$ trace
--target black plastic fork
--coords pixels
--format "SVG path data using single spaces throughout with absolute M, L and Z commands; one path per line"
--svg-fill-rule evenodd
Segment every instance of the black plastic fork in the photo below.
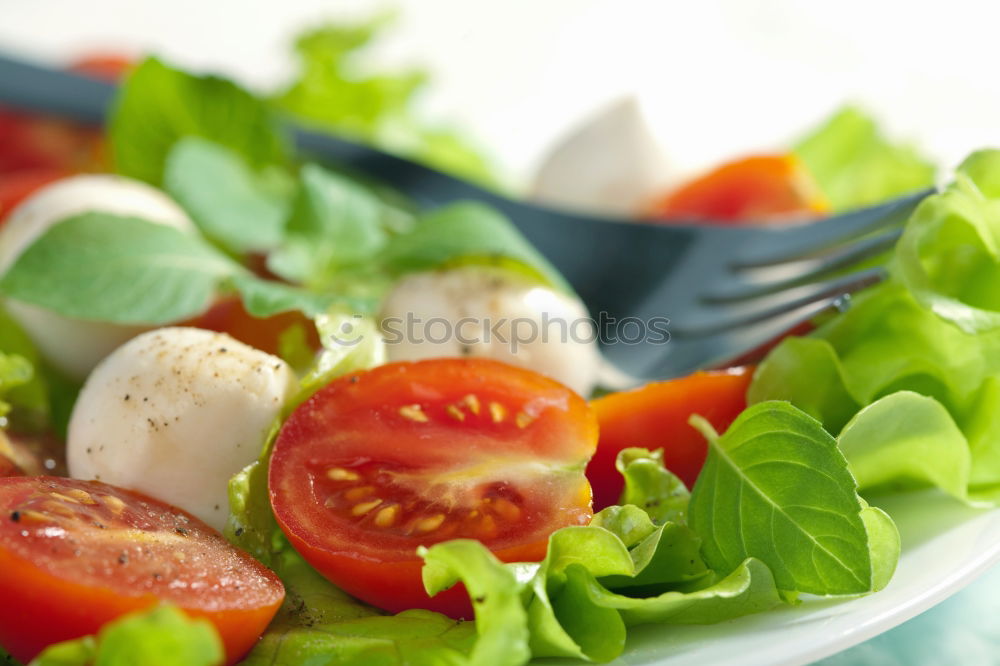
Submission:
M 925 190 L 871 208 L 830 217 L 816 223 L 782 227 L 697 224 L 653 224 L 583 215 L 509 199 L 422 165 L 330 135 L 292 127 L 299 149 L 304 153 L 384 182 L 423 205 L 432 206 L 463 200 L 478 200 L 501 210 L 573 285 L 597 322 L 607 362 L 616 369 L 605 382 L 621 386 L 646 380 L 672 377 L 737 358 L 829 308 L 846 306 L 846 295 L 884 278 L 884 269 L 865 261 L 892 247 L 905 220 L 919 202 L 934 190 Z M 113 85 L 69 73 L 0 57 L 0 103 L 95 124 L 102 122 L 116 92 Z M 648 329 L 655 318 L 670 334 L 665 336 Z

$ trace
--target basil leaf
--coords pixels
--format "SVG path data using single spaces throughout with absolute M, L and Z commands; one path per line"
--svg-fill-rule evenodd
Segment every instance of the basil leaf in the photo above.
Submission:
M 788 594 L 850 595 L 870 592 L 876 588 L 875 567 L 883 564 L 874 562 L 862 512 L 866 510 L 856 492 L 856 484 L 835 441 L 814 418 L 784 402 L 764 402 L 746 409 L 720 438 L 703 418 L 693 417 L 692 422 L 709 440 L 709 455 L 692 493 L 689 511 L 690 526 L 704 541 L 702 551 L 708 565 L 719 571 L 733 571 L 748 558 L 757 558 L 769 566 L 779 589 Z
M 370 259 L 384 244 L 388 236 L 383 226 L 384 207 L 378 196 L 369 189 L 346 177 L 324 169 L 314 164 L 308 164 L 301 169 L 301 188 L 295 202 L 293 214 L 287 226 L 285 243 L 267 259 L 269 268 L 277 274 L 288 280 L 313 284 L 325 280 L 338 269 Z
M 427 126 L 414 110 L 416 97 L 427 82 L 427 73 L 419 70 L 381 71 L 365 58 L 368 54 L 365 49 L 391 22 L 391 15 L 382 14 L 361 23 L 322 25 L 301 35 L 295 45 L 300 64 L 298 76 L 272 100 L 278 108 L 294 115 L 306 123 L 375 144 L 385 150 L 431 164 L 437 168 L 489 186 L 498 185 L 496 174 L 478 149 L 458 133 L 447 128 Z
M 422 217 L 410 233 L 395 237 L 389 244 L 382 258 L 390 272 L 397 274 L 435 269 L 451 265 L 470 264 L 498 264 L 512 269 L 550 286 L 565 291 L 570 291 L 570 287 L 555 269 L 520 233 L 503 215 L 488 206 L 472 202 L 462 202 L 435 210 Z
M 290 210 L 289 183 L 273 170 L 265 174 L 254 173 L 237 153 L 213 142 L 195 136 L 183 138 L 174 145 L 167 158 L 164 176 L 164 188 L 189 214 L 204 234 L 231 251 L 239 253 L 269 250 L 278 246 L 283 237 L 285 222 Z
M 261 279 L 251 275 L 239 275 L 229 280 L 233 287 L 239 292 L 245 309 L 253 317 L 264 318 L 283 312 L 298 310 L 313 318 L 327 311 L 331 305 L 339 300 L 336 295 L 318 293 L 286 284 Z
M 162 183 L 166 158 L 177 141 L 186 136 L 204 137 L 241 155 L 254 170 L 273 164 L 284 164 L 287 159 L 285 142 L 267 105 L 232 82 L 215 76 L 195 76 L 173 68 L 153 57 L 140 64 L 123 83 L 109 121 L 108 132 L 116 168 L 119 173 L 157 185 Z
M 167 226 L 138 219 L 100 213 L 86 213 L 57 223 L 30 246 L 0 280 L 0 290 L 5 296 L 46 308 L 68 317 L 126 324 L 162 325 L 183 320 L 204 311 L 210 303 L 219 279 L 237 274 L 243 270 L 197 237 Z
M 794 151 L 805 163 L 836 211 L 845 210 L 875 204 L 934 184 L 935 170 L 932 164 L 909 146 L 891 142 L 882 133 L 873 119 L 857 108 L 846 107 L 835 114 L 796 145 Z

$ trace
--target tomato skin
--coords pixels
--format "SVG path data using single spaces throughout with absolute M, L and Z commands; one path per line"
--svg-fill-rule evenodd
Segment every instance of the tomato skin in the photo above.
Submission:
M 290 311 L 264 318 L 253 317 L 245 309 L 239 296 L 228 296 L 218 300 L 204 313 L 179 325 L 204 329 L 228 334 L 234 338 L 259 350 L 279 356 L 281 335 L 290 328 L 297 325 L 303 328 L 308 346 L 316 352 L 321 346 L 315 324 L 300 311 Z
M 788 154 L 755 156 L 729 162 L 669 192 L 651 206 L 648 215 L 650 219 L 663 221 L 674 220 L 707 219 L 720 222 L 801 220 L 817 217 L 829 209 L 811 176 L 797 157 Z
M 122 54 L 97 52 L 86 55 L 74 61 L 68 68 L 72 71 L 98 79 L 113 82 L 117 82 L 126 76 L 134 67 L 134 59 Z
M 8 457 L 2 453 L 0 453 L 0 477 L 17 476 L 23 475 L 22 470 Z
M 502 561 L 537 561 L 544 557 L 550 532 L 565 526 L 587 524 L 591 516 L 589 485 L 581 472 L 597 441 L 596 419 L 584 400 L 563 385 L 527 370 L 487 359 L 436 359 L 411 363 L 394 363 L 340 378 L 315 394 L 289 417 L 278 436 L 269 468 L 269 487 L 275 516 L 290 541 L 309 563 L 342 589 L 366 602 L 393 612 L 422 607 L 457 617 L 472 618 L 471 603 L 460 585 L 430 599 L 424 590 L 417 547 L 456 538 L 477 538 Z M 377 522 L 385 509 L 388 523 Z
M 56 168 L 35 168 L 0 175 L 0 226 L 14 208 L 37 190 L 53 182 L 73 174 L 68 170 Z
M 618 503 L 623 489 L 623 480 L 615 465 L 618 453 L 625 448 L 640 447 L 652 450 L 662 448 L 665 467 L 682 479 L 689 488 L 693 486 L 707 456 L 707 446 L 701 434 L 687 423 L 692 414 L 701 414 L 721 433 L 746 408 L 746 392 L 752 377 L 752 368 L 735 368 L 722 371 L 699 372 L 680 379 L 651 383 L 637 389 L 612 394 L 592 401 L 600 426 L 600 438 L 597 451 L 587 467 L 586 473 L 593 487 L 595 511 Z
M 219 631 L 230 664 L 236 663 L 257 641 L 283 600 L 284 591 L 279 579 L 250 556 L 232 547 L 216 532 L 185 512 L 144 496 L 104 484 L 51 477 L 13 477 L 0 479 L 0 598 L 0 643 L 18 660 L 27 663 L 50 644 L 97 633 L 104 624 L 124 614 L 143 610 L 164 601 L 178 605 L 188 616 L 205 618 Z M 24 506 L 39 508 L 54 503 L 63 507 L 39 518 Z M 68 508 L 89 511 L 87 520 L 60 518 Z M 152 535 L 140 544 L 120 529 L 136 530 Z M 146 577 L 146 571 L 165 571 Z
M 0 174 L 7 174 L 25 170 L 44 169 L 59 169 L 73 172 L 102 170 L 107 166 L 102 132 L 98 129 L 79 126 L 57 118 L 21 113 L 0 107 Z

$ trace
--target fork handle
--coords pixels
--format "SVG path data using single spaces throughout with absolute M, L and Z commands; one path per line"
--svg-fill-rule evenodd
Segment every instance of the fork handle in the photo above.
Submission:
M 101 125 L 114 97 L 116 87 L 110 83 L 73 73 L 28 63 L 12 58 L 0 55 L 0 79 L 3 83 L 3 102 L 20 109 L 67 117 L 86 124 Z

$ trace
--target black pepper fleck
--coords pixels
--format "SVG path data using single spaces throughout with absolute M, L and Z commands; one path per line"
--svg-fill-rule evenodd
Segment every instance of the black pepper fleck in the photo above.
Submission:
M 18 511 L 13 511 L 10 515 L 10 519 L 11 521 L 16 523 L 20 521 L 20 512 Z
M 126 552 L 122 552 L 118 557 L 117 559 L 119 563 L 123 565 L 128 563 L 129 559 L 128 553 Z
M 235 530 L 235 535 L 238 537 L 242 536 L 245 530 L 241 527 L 237 527 Z

